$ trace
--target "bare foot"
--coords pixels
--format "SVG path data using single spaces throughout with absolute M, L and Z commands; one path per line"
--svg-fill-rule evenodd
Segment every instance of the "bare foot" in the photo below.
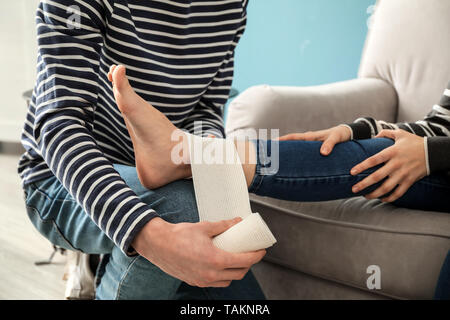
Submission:
M 142 185 L 149 189 L 155 189 L 165 185 L 171 182 L 191 176 L 190 164 L 176 164 L 171 157 L 173 148 L 181 142 L 171 140 L 172 134 L 176 133 L 178 137 L 183 137 L 184 133 L 178 129 L 160 112 L 139 96 L 130 85 L 126 76 L 126 70 L 124 66 L 112 66 L 108 75 L 108 79 L 113 82 L 113 90 L 117 105 L 123 116 L 134 147 L 137 172 Z

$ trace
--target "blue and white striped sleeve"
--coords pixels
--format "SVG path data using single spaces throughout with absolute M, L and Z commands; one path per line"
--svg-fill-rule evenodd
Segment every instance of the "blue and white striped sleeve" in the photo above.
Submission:
M 223 116 L 223 109 L 229 97 L 233 80 L 234 72 L 234 66 L 235 50 L 239 42 L 245 31 L 247 20 L 247 10 L 248 1 L 243 1 L 243 10 L 240 25 L 237 31 L 234 39 L 230 46 L 228 53 L 213 80 L 210 84 L 193 111 L 183 123 L 183 128 L 191 132 L 196 134 L 200 133 L 204 136 L 212 135 L 217 137 L 224 138 L 225 134 Z
M 158 214 L 140 200 L 134 192 L 129 188 L 97 145 L 93 137 L 93 121 L 99 90 L 99 69 L 100 53 L 103 43 L 103 36 L 109 3 L 97 0 L 41 0 L 36 17 L 38 36 L 38 79 L 36 89 L 36 114 L 33 134 L 43 158 L 53 173 L 99 227 L 127 254 L 134 254 L 130 245 L 136 235 L 145 224 Z
M 439 103 L 434 105 L 430 113 L 422 120 L 412 123 L 389 123 L 368 117 L 360 118 L 353 123 L 348 125 L 352 130 L 353 139 L 367 139 L 372 138 L 378 134 L 381 130 L 392 130 L 401 129 L 425 138 L 425 145 L 427 154 L 428 166 L 428 172 L 430 173 L 446 171 L 450 170 L 450 163 L 449 159 L 450 155 L 450 82 L 449 82 Z

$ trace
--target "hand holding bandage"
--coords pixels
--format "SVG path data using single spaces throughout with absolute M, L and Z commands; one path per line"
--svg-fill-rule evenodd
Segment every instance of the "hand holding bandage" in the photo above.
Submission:
M 200 221 L 218 221 L 241 217 L 242 221 L 213 239 L 214 245 L 223 250 L 237 253 L 253 251 L 268 248 L 277 241 L 259 214 L 251 212 L 250 204 L 246 182 L 241 163 L 232 140 L 209 138 L 203 138 L 192 135 L 188 135 L 191 166 L 196 198 Z

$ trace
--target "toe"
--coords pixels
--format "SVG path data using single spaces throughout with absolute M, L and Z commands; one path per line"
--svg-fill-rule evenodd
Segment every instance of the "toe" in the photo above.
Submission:
M 113 74 L 116 67 L 116 65 L 111 65 L 110 68 L 108 75 L 108 80 L 111 82 L 113 82 Z
M 120 65 L 116 67 L 115 67 L 113 72 L 112 75 L 112 79 L 115 87 L 119 92 L 131 89 L 131 87 L 126 76 L 126 69 L 124 66 Z
M 126 75 L 126 68 L 121 65 L 114 67 L 111 76 L 113 84 L 113 91 L 117 105 L 122 114 L 128 117 L 130 121 L 134 123 L 137 120 L 136 117 L 140 117 L 142 110 L 146 110 L 148 108 L 141 108 L 142 105 L 146 106 L 148 104 L 141 97 L 137 95 L 133 88 L 131 86 Z

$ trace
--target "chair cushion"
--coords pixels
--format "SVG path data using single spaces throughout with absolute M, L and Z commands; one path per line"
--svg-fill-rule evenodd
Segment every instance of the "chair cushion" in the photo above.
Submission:
M 435 286 L 445 257 L 450 249 L 450 214 L 434 212 L 427 212 L 400 208 L 374 200 L 369 201 L 363 198 L 358 198 L 318 203 L 299 203 L 259 197 L 251 195 L 252 211 L 261 213 L 279 242 L 269 250 L 265 260 L 311 275 L 394 298 L 407 299 L 429 299 L 433 297 Z M 367 270 L 369 266 L 376 266 L 380 268 L 381 289 L 369 290 L 367 284 L 370 275 Z
M 433 105 L 438 103 L 447 84 L 450 79 L 450 43 L 449 39 L 450 21 L 450 0 L 378 0 L 374 15 L 367 39 L 359 73 L 360 77 L 369 78 L 379 78 L 388 82 L 396 89 L 399 99 L 398 122 L 406 121 L 413 122 L 423 118 L 431 110 Z
M 263 291 L 267 299 L 272 300 L 372 300 L 389 299 L 386 297 L 366 290 L 362 290 L 335 282 L 319 278 L 265 261 L 263 261 L 252 267 L 252 271 Z

